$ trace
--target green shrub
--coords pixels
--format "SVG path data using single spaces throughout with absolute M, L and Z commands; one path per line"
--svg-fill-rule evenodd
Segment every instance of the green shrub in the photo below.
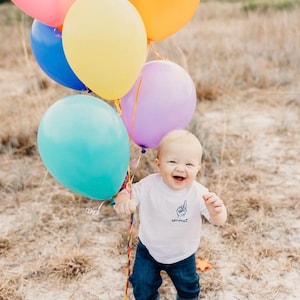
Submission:
M 250 0 L 245 2 L 242 7 L 244 11 L 258 11 L 277 10 L 283 10 L 295 8 L 300 2 L 298 1 L 292 0 L 272 1 L 267 1 L 263 2 L 259 1 L 254 1 Z

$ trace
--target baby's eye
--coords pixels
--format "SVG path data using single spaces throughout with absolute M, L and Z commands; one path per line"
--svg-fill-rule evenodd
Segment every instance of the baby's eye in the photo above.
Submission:
M 175 160 L 171 160 L 167 162 L 170 164 L 176 164 L 176 161 Z
M 194 167 L 194 164 L 190 163 L 187 163 L 186 166 L 190 167 Z

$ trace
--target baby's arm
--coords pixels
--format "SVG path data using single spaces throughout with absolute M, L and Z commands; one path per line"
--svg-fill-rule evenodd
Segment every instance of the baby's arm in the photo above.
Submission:
M 223 226 L 226 221 L 227 217 L 227 211 L 222 200 L 214 193 L 210 192 L 202 196 L 204 200 L 210 216 L 210 221 L 212 224 L 221 226 L 222 224 Z
M 131 199 L 129 194 L 130 193 L 125 190 L 119 192 L 115 198 L 114 197 L 115 203 L 114 208 L 119 215 L 128 215 L 135 212 L 136 208 L 136 205 L 134 199 Z

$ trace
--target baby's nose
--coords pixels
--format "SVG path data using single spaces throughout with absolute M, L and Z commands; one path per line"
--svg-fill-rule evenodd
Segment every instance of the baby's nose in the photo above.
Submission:
M 176 166 L 176 170 L 182 172 L 186 169 L 185 168 L 184 165 L 180 164 L 177 164 Z

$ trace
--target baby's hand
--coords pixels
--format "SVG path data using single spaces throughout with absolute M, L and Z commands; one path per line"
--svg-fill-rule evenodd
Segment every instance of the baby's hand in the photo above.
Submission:
M 210 192 L 202 196 L 205 202 L 205 204 L 209 212 L 210 216 L 216 216 L 221 213 L 225 210 L 225 207 L 222 200 L 214 193 Z
M 114 208 L 119 215 L 128 215 L 134 213 L 136 209 L 136 205 L 134 199 L 128 198 L 130 197 L 126 194 L 120 194 L 116 196 Z

